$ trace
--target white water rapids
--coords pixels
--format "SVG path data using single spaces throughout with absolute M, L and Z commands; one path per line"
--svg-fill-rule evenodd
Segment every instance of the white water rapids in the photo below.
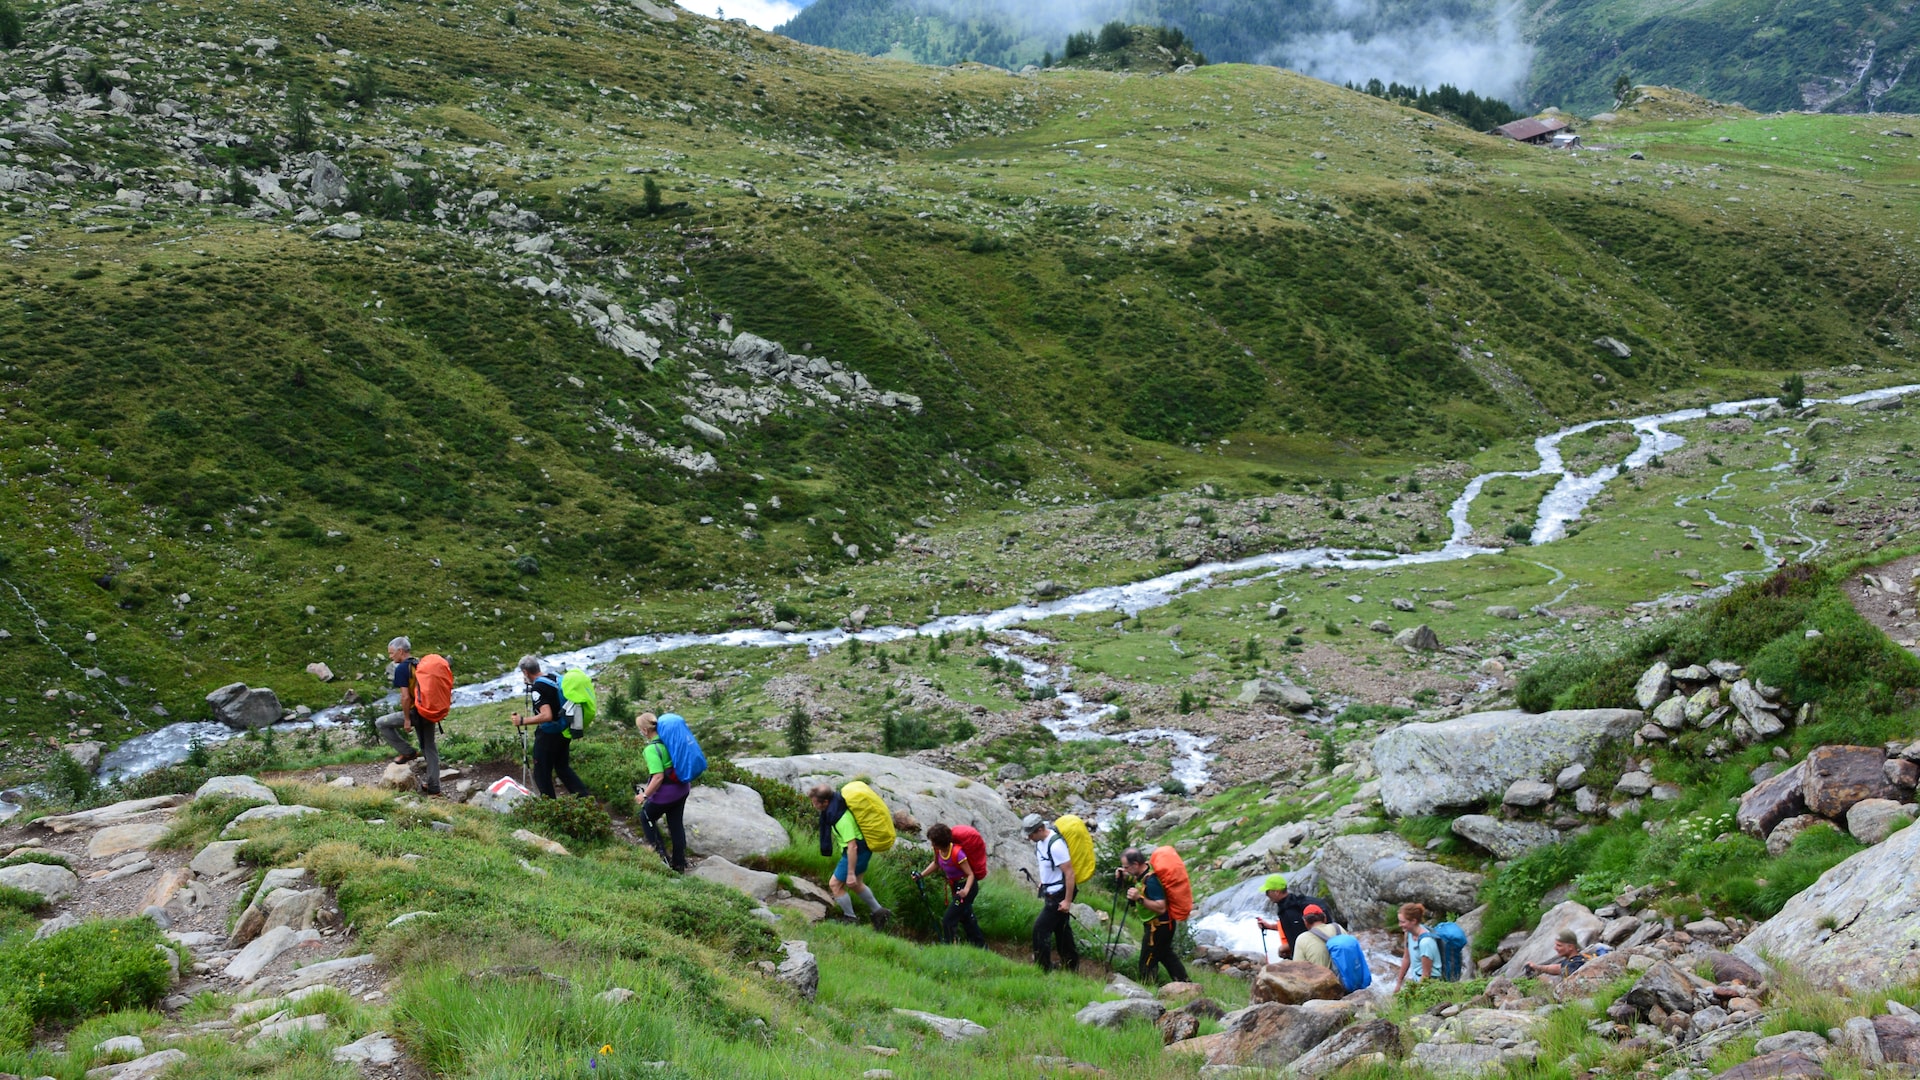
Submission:
M 1541 462 L 1534 470 L 1491 472 L 1474 477 L 1450 506 L 1451 537 L 1439 549 L 1400 555 L 1349 548 L 1318 547 L 1274 552 L 1229 562 L 1204 564 L 1130 584 L 1100 587 L 1055 600 L 1020 604 L 986 613 L 940 617 L 917 627 L 880 627 L 851 632 L 838 628 L 798 632 L 751 629 L 709 634 L 651 634 L 619 638 L 544 657 L 551 668 L 596 671 L 620 657 L 661 653 L 694 647 L 807 648 L 818 652 L 852 641 L 886 643 L 919 636 L 1005 630 L 1056 617 L 1111 612 L 1129 616 L 1167 604 L 1186 591 L 1207 587 L 1214 579 L 1260 572 L 1272 576 L 1307 568 L 1380 569 L 1455 561 L 1500 550 L 1470 544 L 1469 510 L 1487 483 L 1497 478 L 1561 477 L 1540 503 L 1532 535 L 1534 545 L 1560 539 L 1607 483 L 1685 445 L 1685 439 L 1664 430 L 1664 425 L 1756 412 L 1776 399 L 1754 398 L 1630 419 L 1589 421 L 1535 439 Z M 1192 789 L 1208 781 L 1211 738 L 1169 728 L 1103 733 L 1095 727 L 1114 707 L 1087 703 L 1071 690 L 1064 666 L 1058 671 L 996 645 L 995 654 L 1020 664 L 1028 687 L 1051 687 L 1063 705 L 1062 713 L 1045 722 L 1061 740 L 1111 738 L 1134 743 L 1169 741 L 1174 751 L 1173 775 Z M 215 743 L 240 734 L 217 723 L 176 723 L 129 740 L 102 758 L 101 778 L 115 781 L 185 759 L 192 742 Z M 1558 448 L 1567 437 L 1613 424 L 1629 425 L 1640 445 L 1621 462 L 1582 476 L 1569 471 Z M 455 689 L 454 706 L 469 706 L 520 695 L 519 674 L 511 672 Z M 1851 405 L 1913 393 L 1920 384 L 1907 384 L 1834 399 L 1823 403 Z M 1156 787 L 1120 797 L 1130 814 L 1143 814 L 1161 791 Z M 348 710 L 338 707 L 318 712 L 312 721 L 282 728 L 337 725 Z M 1043 644 L 1046 639 L 1022 630 L 1006 635 L 1023 644 Z

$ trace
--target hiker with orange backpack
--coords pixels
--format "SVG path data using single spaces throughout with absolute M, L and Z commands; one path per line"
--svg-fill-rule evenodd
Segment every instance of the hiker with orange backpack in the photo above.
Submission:
M 1127 891 L 1129 901 L 1138 902 L 1149 911 L 1140 949 L 1140 982 L 1147 983 L 1155 967 L 1163 964 L 1172 982 L 1187 982 L 1189 976 L 1173 948 L 1177 924 L 1186 920 L 1192 909 L 1191 883 L 1182 860 L 1172 847 L 1164 846 L 1154 851 L 1151 858 L 1139 849 L 1128 849 L 1123 855 L 1120 873 L 1138 883 Z
M 388 654 L 393 663 L 391 684 L 399 693 L 399 709 L 375 720 L 376 732 L 396 751 L 395 764 L 407 764 L 425 755 L 424 774 L 418 790 L 427 795 L 440 795 L 437 743 L 438 724 L 445 719 L 450 703 L 452 680 L 450 668 L 444 658 L 434 654 L 417 660 L 412 657 L 409 637 L 401 636 L 390 640 Z M 402 735 L 409 731 L 417 733 L 420 747 L 417 751 Z
M 956 926 L 963 930 L 970 944 L 984 948 L 987 941 L 972 908 L 986 871 L 987 857 L 984 839 L 978 831 L 967 825 L 950 826 L 936 822 L 925 833 L 933 848 L 933 859 L 927 866 L 913 874 L 916 881 L 938 869 L 948 882 L 950 897 L 942 917 L 941 940 L 945 944 L 954 940 Z

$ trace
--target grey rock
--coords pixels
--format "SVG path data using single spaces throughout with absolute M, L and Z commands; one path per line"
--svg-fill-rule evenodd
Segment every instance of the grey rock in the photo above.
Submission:
M 68 929 L 81 925 L 81 920 L 72 914 L 63 912 L 41 922 L 35 931 L 34 940 L 43 940 Z
M 1287 1075 L 1302 1080 L 1310 1080 L 1330 1074 L 1367 1055 L 1378 1054 L 1391 1058 L 1400 1052 L 1401 1030 L 1390 1021 L 1376 1018 L 1352 1025 L 1336 1032 L 1293 1061 L 1287 1068 Z
M 1678 731 L 1685 727 L 1687 721 L 1688 699 L 1676 694 L 1659 703 L 1653 710 L 1652 721 L 1668 731 Z
M 1287 1065 L 1301 1057 L 1351 1021 L 1355 1010 L 1351 1004 L 1343 1002 L 1318 1002 L 1297 1006 L 1270 1002 L 1253 1005 L 1222 1018 L 1225 1036 L 1208 1056 L 1209 1065 L 1230 1065 L 1272 1069 Z
M 1485 608 L 1485 614 L 1491 617 L 1512 620 L 1517 620 L 1523 617 L 1523 613 L 1516 607 L 1508 605 L 1493 605 Z
M 1822 1035 L 1810 1031 L 1792 1030 L 1777 1035 L 1761 1037 L 1755 1044 L 1755 1055 L 1765 1055 L 1787 1050 L 1798 1051 L 1816 1059 L 1824 1058 L 1830 1048 L 1828 1042 Z
M 255 822 L 281 820 L 294 817 L 323 812 L 317 808 L 303 805 L 267 805 L 258 806 L 242 812 L 226 825 L 221 832 L 223 836 L 241 830 L 247 825 Z
M 1530 714 L 1515 711 L 1480 713 L 1440 722 L 1408 724 L 1381 735 L 1373 744 L 1372 759 L 1380 775 L 1382 804 L 1389 814 L 1401 817 L 1426 815 L 1443 808 L 1469 806 L 1492 794 L 1504 793 L 1513 782 L 1552 775 L 1572 762 L 1590 763 L 1598 749 L 1630 736 L 1645 719 L 1636 710 L 1580 710 Z
M 153 1080 L 176 1064 L 188 1061 L 190 1056 L 178 1048 L 169 1048 L 142 1057 L 113 1068 L 110 1074 L 113 1080 Z
M 734 862 L 769 855 L 788 846 L 790 839 L 784 826 L 765 812 L 762 797 L 753 789 L 742 784 L 728 783 L 718 786 L 702 784 L 693 788 L 684 812 L 688 846 L 697 853 L 720 856 Z
M 1574 790 L 1582 786 L 1588 768 L 1583 764 L 1576 762 L 1563 769 L 1556 775 L 1555 784 L 1556 788 L 1563 792 Z
M 1477 1077 L 1483 1074 L 1501 1070 L 1504 1066 L 1502 1050 L 1496 1047 L 1472 1044 L 1427 1042 L 1414 1046 L 1412 1062 L 1438 1078 Z
M 189 868 L 196 874 L 209 879 L 217 878 L 238 868 L 240 851 L 247 842 L 243 840 L 211 842 L 198 853 L 189 864 Z
M 94 1045 L 93 1052 L 97 1055 L 105 1057 L 114 1057 L 128 1059 L 143 1056 L 146 1052 L 144 1041 L 138 1035 L 127 1035 L 107 1039 Z
M 1920 978 L 1920 952 L 1909 948 L 1909 942 L 1920 938 L 1920 878 L 1910 871 L 1920 854 L 1920 829 L 1907 828 L 1833 866 L 1812 885 L 1789 900 L 1779 913 L 1757 926 L 1739 946 L 1797 971 L 1816 986 L 1867 992 Z
M 949 1018 L 914 1010 L 895 1008 L 893 1012 L 917 1021 L 935 1032 L 947 1041 L 959 1041 L 989 1035 L 989 1029 L 965 1018 Z
M 1630 347 L 1616 338 L 1609 336 L 1603 336 L 1595 339 L 1593 343 L 1596 347 L 1609 352 L 1618 358 L 1625 359 L 1631 357 L 1632 352 Z
M 1550 802 L 1556 793 L 1556 786 L 1531 779 L 1515 780 L 1509 785 L 1503 795 L 1502 801 L 1504 806 L 1527 808 L 1541 806 Z
M 225 971 L 227 977 L 245 982 L 252 979 L 282 954 L 298 944 L 299 932 L 291 927 L 283 926 L 264 932 L 250 943 L 228 962 Z
M 1636 701 L 1641 709 L 1650 709 L 1665 700 L 1671 691 L 1673 683 L 1670 666 L 1664 662 L 1656 662 L 1638 679 L 1634 692 Z
M 813 1000 L 817 992 L 819 980 L 819 970 L 817 961 L 803 940 L 783 941 L 784 958 L 776 967 L 776 979 L 806 999 Z
M 1107 1027 L 1117 1027 L 1132 1020 L 1140 1020 L 1153 1023 L 1167 1010 L 1165 1006 L 1154 998 L 1143 998 L 1125 998 L 1113 1001 L 1091 1003 L 1080 1010 L 1075 1017 L 1076 1022 L 1084 1026 Z
M 1904 818 L 1903 804 L 1895 800 L 1874 798 L 1855 803 L 1846 813 L 1847 830 L 1857 840 L 1870 846 L 1881 843 L 1891 834 L 1895 822 Z
M 44 904 L 58 903 L 74 895 L 79 886 L 79 879 L 72 871 L 62 867 L 38 863 L 22 863 L 0 869 L 0 886 L 16 889 L 39 896 Z
M 326 226 L 313 234 L 313 238 L 317 240 L 330 240 L 353 241 L 363 238 L 364 228 L 356 222 L 341 222 Z
M 308 1032 L 323 1031 L 328 1027 L 328 1017 L 322 1012 L 263 1024 L 246 1044 L 249 1049 L 257 1048 L 271 1041 L 295 1037 Z
M 209 779 L 198 788 L 194 795 L 195 799 L 215 796 L 232 798 L 267 804 L 278 804 L 278 798 L 271 789 L 251 776 L 217 776 Z
M 348 185 L 346 176 L 340 168 L 322 153 L 316 151 L 310 155 L 308 187 L 311 200 L 320 206 L 331 206 L 342 202 L 348 194 Z
M 243 683 L 233 683 L 207 694 L 206 700 L 216 721 L 238 730 L 263 728 L 278 722 L 284 712 L 276 694 L 270 688 L 251 689 Z
M 777 875 L 739 866 L 719 856 L 710 856 L 691 871 L 691 876 L 697 877 L 738 890 L 759 901 L 763 902 L 771 898 L 778 887 Z
M 97 740 L 62 744 L 61 749 L 62 753 L 71 758 L 89 773 L 95 772 L 105 745 Z
M 337 976 L 374 966 L 378 960 L 371 954 L 359 954 L 311 964 L 297 969 L 287 984 L 287 991 L 294 991 L 307 987 L 333 983 Z
M 1766 836 L 1766 844 L 1769 855 L 1776 858 L 1785 853 L 1799 835 L 1808 829 L 1818 826 L 1826 827 L 1832 824 L 1826 819 L 1815 815 L 1802 814 L 1782 820 Z
M 1263 704 L 1278 705 L 1293 711 L 1300 712 L 1311 708 L 1313 703 L 1312 695 L 1300 687 L 1278 681 L 1265 679 L 1256 679 L 1245 682 L 1235 700 L 1241 704 Z
M 398 1043 L 383 1032 L 373 1032 L 353 1042 L 335 1048 L 332 1053 L 332 1060 L 337 1063 L 359 1065 L 363 1067 L 383 1067 L 395 1065 L 400 1061 L 401 1055 Z
M 1441 643 L 1435 632 L 1427 625 L 1424 624 L 1398 632 L 1393 639 L 1393 643 L 1411 651 L 1424 652 L 1438 651 L 1441 647 Z
M 1647 795 L 1653 787 L 1652 778 L 1643 772 L 1635 770 L 1623 774 L 1613 787 L 1615 791 L 1630 798 L 1635 798 Z
M 1669 1013 L 1694 1011 L 1695 1006 L 1695 994 L 1693 985 L 1684 972 L 1667 961 L 1656 961 L 1621 999 L 1645 1016 L 1656 1006 Z
M 1317 831 L 1314 823 L 1302 821 L 1275 826 L 1222 862 L 1222 868 L 1239 869 L 1250 866 L 1279 866 L 1280 861 L 1293 853 Z
M 1866 1066 L 1877 1067 L 1885 1064 L 1885 1059 L 1873 1021 L 1869 1017 L 1856 1016 L 1847 1019 L 1843 1025 L 1839 1046 Z
M 1805 765 L 1804 760 L 1785 771 L 1760 782 L 1743 794 L 1736 812 L 1736 824 L 1744 831 L 1757 838 L 1765 838 L 1782 820 L 1805 813 L 1804 787 Z
M 1517 858 L 1529 851 L 1558 842 L 1559 834 L 1551 827 L 1543 823 L 1500 819 L 1487 815 L 1463 815 L 1451 823 L 1451 832 L 1503 859 Z
M 1327 893 L 1350 928 L 1369 928 L 1388 925 L 1391 910 L 1400 903 L 1419 901 L 1437 911 L 1464 912 L 1474 907 L 1482 876 L 1433 863 L 1401 837 L 1390 833 L 1339 836 L 1325 844 L 1316 863 Z

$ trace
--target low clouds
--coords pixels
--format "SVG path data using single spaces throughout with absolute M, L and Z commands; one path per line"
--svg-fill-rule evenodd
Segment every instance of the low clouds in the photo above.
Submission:
M 1514 12 L 1506 12 L 1473 26 L 1442 19 L 1364 37 L 1352 30 L 1342 29 L 1298 36 L 1274 44 L 1260 56 L 1260 62 L 1287 68 L 1336 84 L 1351 82 L 1362 85 L 1372 78 L 1430 89 L 1445 84 L 1514 102 L 1520 102 L 1533 56 L 1533 47 L 1522 39 Z M 1335 7 L 1349 6 L 1350 0 L 1332 0 Z
M 679 6 L 700 14 L 713 17 L 740 18 L 754 26 L 770 30 L 792 19 L 801 9 L 802 5 L 782 0 L 680 0 Z

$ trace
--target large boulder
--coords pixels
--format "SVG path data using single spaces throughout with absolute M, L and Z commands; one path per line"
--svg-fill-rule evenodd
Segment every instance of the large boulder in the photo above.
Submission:
M 1801 1050 L 1788 1049 L 1757 1056 L 1713 1076 L 1713 1080 L 1825 1080 L 1829 1076 L 1818 1060 Z
M 1641 977 L 1621 999 L 1644 1017 L 1657 1007 L 1668 1013 L 1694 1011 L 1696 1000 L 1693 984 L 1681 969 L 1665 961 L 1657 961 L 1643 973 Z
M 1314 822 L 1302 821 L 1277 825 L 1223 861 L 1222 866 L 1230 870 L 1250 866 L 1277 868 L 1305 842 L 1316 834 L 1318 828 Z
M 1257 704 L 1278 705 L 1293 711 L 1306 711 L 1313 706 L 1313 698 L 1311 693 L 1295 685 L 1267 679 L 1255 679 L 1245 682 L 1235 699 L 1237 703 L 1247 705 Z
M 1348 1024 L 1353 1016 L 1353 1006 L 1344 1002 L 1316 1002 L 1310 1005 L 1256 1004 L 1233 1014 L 1225 1035 L 1208 1054 L 1208 1064 L 1277 1068 L 1288 1064 L 1322 1043 L 1331 1035 Z
M 905 811 L 925 826 L 938 822 L 972 825 L 986 840 L 993 863 L 1017 875 L 1019 867 L 1034 869 L 1033 847 L 1019 835 L 1019 819 L 999 793 L 989 786 L 919 762 L 858 752 L 743 759 L 736 764 L 752 773 L 785 783 L 803 792 L 816 783 L 828 783 L 837 787 L 859 777 L 875 789 L 894 812 Z
M 1547 963 L 1555 957 L 1554 943 L 1561 931 L 1572 930 L 1584 948 L 1597 940 L 1606 923 L 1586 907 L 1574 901 L 1565 901 L 1545 913 L 1526 941 L 1500 970 L 1499 975 L 1512 979 L 1528 977 L 1526 963 Z
M 79 879 L 72 871 L 63 867 L 37 863 L 22 863 L 0 869 L 0 886 L 19 890 L 38 896 L 43 903 L 57 903 L 73 895 L 78 889 Z
M 1452 821 L 1451 832 L 1502 859 L 1514 859 L 1532 850 L 1558 842 L 1560 834 L 1545 823 L 1511 820 L 1476 814 L 1462 816 Z
M 1742 795 L 1736 814 L 1736 823 L 1742 830 L 1759 839 L 1765 839 L 1783 820 L 1805 814 L 1804 783 L 1807 764 L 1803 761 L 1776 775 L 1761 781 Z
M 1339 977 L 1331 970 L 1307 961 L 1281 961 L 1265 965 L 1256 975 L 1251 990 L 1252 1003 L 1276 1002 L 1295 1006 L 1313 1000 L 1337 1000 L 1343 998 L 1347 992 Z
M 1483 879 L 1479 874 L 1454 870 L 1431 861 L 1427 854 L 1393 833 L 1340 836 L 1327 843 L 1316 862 L 1329 896 L 1352 928 L 1373 928 L 1391 924 L 1395 907 L 1403 902 L 1420 902 L 1435 912 L 1464 912 L 1474 908 Z
M 791 843 L 787 831 L 780 823 L 765 812 L 762 798 L 756 790 L 741 784 L 728 783 L 721 786 L 700 785 L 693 788 L 684 811 L 688 846 L 696 853 L 718 856 L 736 862 L 777 852 Z
M 1854 804 L 1869 799 L 1897 799 L 1898 792 L 1885 776 L 1885 752 L 1878 747 L 1829 745 L 1816 748 L 1804 759 L 1805 777 L 1803 793 L 1808 811 L 1833 819 L 1842 819 Z
M 1645 721 L 1638 710 L 1601 709 L 1560 711 L 1536 714 L 1513 711 L 1478 713 L 1440 722 L 1408 724 L 1382 734 L 1373 744 L 1372 757 L 1380 776 L 1382 804 L 1389 813 L 1401 817 L 1431 814 L 1443 808 L 1470 806 L 1490 795 L 1504 793 L 1514 781 L 1553 776 L 1570 763 L 1590 764 L 1599 748 L 1632 735 Z
M 233 683 L 209 693 L 206 699 L 215 720 L 237 730 L 264 728 L 280 721 L 284 711 L 274 690 L 264 688 L 251 689 L 243 683 Z
M 1816 986 L 1869 992 L 1907 983 L 1920 976 L 1920 952 L 1909 945 L 1920 938 L 1920 877 L 1911 872 L 1920 855 L 1920 828 L 1907 828 L 1891 834 L 1883 843 L 1855 854 L 1827 871 L 1815 883 L 1790 899 L 1778 914 L 1757 927 L 1741 942 L 1746 948 L 1797 971 Z

